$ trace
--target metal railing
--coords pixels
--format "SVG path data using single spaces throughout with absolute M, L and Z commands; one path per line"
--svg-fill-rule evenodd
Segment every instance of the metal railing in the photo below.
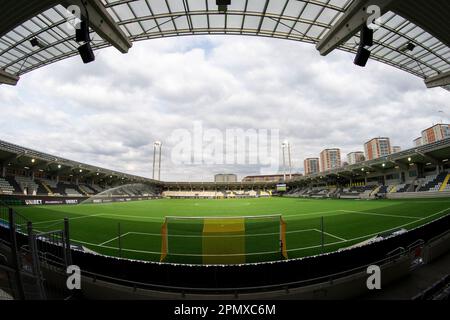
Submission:
M 257 292 L 262 292 L 286 290 L 322 283 L 332 283 L 340 279 L 360 273 L 366 273 L 367 269 L 370 265 L 377 265 L 382 266 L 396 261 L 400 258 L 409 256 L 405 250 L 388 256 L 382 259 L 343 271 L 304 280 L 267 285 L 241 287 L 237 288 L 219 287 L 214 288 L 174 286 L 148 283 L 128 280 L 100 274 L 88 271 L 82 270 L 82 277 L 91 278 L 93 282 L 101 281 L 124 286 L 134 289 L 154 290 L 159 291 L 186 294 L 239 294 Z M 55 260 L 53 263 L 58 264 Z

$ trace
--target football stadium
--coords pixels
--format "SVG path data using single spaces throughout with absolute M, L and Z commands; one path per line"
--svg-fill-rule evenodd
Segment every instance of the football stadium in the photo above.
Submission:
M 360 137 L 358 144 L 365 150 L 349 153 L 344 162 L 339 148 L 326 148 L 347 137 L 334 137 L 332 142 L 315 146 L 322 150 L 317 158 L 302 158 L 302 172 L 293 172 L 290 141 L 279 143 L 281 164 L 274 172 L 239 177 L 235 174 L 216 174 L 213 181 L 199 181 L 187 175 L 182 181 L 160 178 L 166 164 L 162 158 L 164 141 L 152 142 L 152 159 L 142 159 L 150 164 L 148 174 L 115 168 L 113 161 L 97 162 L 73 160 L 70 140 L 63 151 L 50 152 L 5 139 L 0 140 L 0 299 L 34 300 L 39 299 L 254 299 L 380 299 L 447 300 L 450 295 L 450 125 L 443 119 L 429 128 L 423 127 L 420 138 L 402 142 L 407 148 L 394 147 L 388 137 Z M 312 45 L 323 57 L 336 50 L 344 52 L 359 67 L 364 67 L 369 61 L 401 70 L 403 77 L 423 78 L 423 92 L 430 90 L 448 95 L 450 88 L 450 4 L 445 0 L 419 1 L 378 0 L 92 0 L 3 0 L 0 14 L 0 91 L 7 87 L 19 90 L 22 80 L 32 75 L 34 71 L 73 57 L 69 63 L 94 65 L 95 53 L 110 48 L 125 55 L 137 41 L 196 35 L 233 35 L 283 39 Z M 374 265 L 382 276 L 371 290 L 368 279 Z M 8 119 L 0 114 L 0 127 L 6 128 Z M 440 111 L 440 117 L 448 117 L 449 104 Z M 376 126 L 380 135 L 386 124 Z M 253 117 L 249 109 L 244 117 Z M 74 153 L 81 146 L 73 144 Z M 399 123 L 397 131 L 405 130 Z M 44 132 L 39 139 L 47 140 Z

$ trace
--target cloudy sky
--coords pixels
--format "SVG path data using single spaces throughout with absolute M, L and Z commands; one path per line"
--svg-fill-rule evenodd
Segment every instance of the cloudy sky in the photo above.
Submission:
M 280 142 L 286 139 L 291 143 L 294 172 L 303 172 L 303 158 L 315 156 L 324 148 L 340 147 L 343 157 L 349 152 L 363 150 L 363 143 L 375 136 L 389 136 L 393 145 L 399 145 L 404 149 L 412 147 L 412 140 L 420 135 L 420 131 L 442 120 L 449 121 L 450 109 L 449 92 L 439 88 L 426 90 L 422 80 L 392 67 L 373 61 L 364 69 L 352 65 L 353 56 L 343 52 L 335 52 L 322 58 L 312 45 L 282 40 L 231 36 L 203 36 L 153 40 L 136 43 L 126 56 L 111 48 L 96 52 L 96 61 L 84 66 L 78 56 L 23 75 L 17 87 L 0 86 L 0 139 L 67 158 L 151 178 L 153 142 L 160 139 L 163 143 L 161 180 L 170 181 L 212 181 L 214 173 L 236 173 L 241 177 L 262 172 L 260 166 L 247 164 L 180 164 L 174 161 L 174 150 L 181 142 L 174 138 L 177 132 L 194 133 L 194 126 L 200 124 L 204 130 L 216 129 L 225 135 L 226 129 L 277 130 Z M 446 114 L 438 113 L 442 109 Z

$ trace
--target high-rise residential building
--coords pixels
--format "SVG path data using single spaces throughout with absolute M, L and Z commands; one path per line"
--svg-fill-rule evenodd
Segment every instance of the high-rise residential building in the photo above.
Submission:
M 385 156 L 390 155 L 391 151 L 390 139 L 386 137 L 377 137 L 379 138 L 374 138 L 367 142 L 366 142 L 364 146 L 365 150 L 365 154 L 366 160 L 371 160 L 379 158 Z
M 351 165 L 362 162 L 365 160 L 364 152 L 360 151 L 356 151 L 358 152 L 352 152 L 348 154 L 347 155 L 347 162 L 350 166 Z
M 320 154 L 320 170 L 321 172 L 326 171 L 332 169 L 341 167 L 341 158 L 340 149 L 336 148 L 332 148 L 334 149 L 327 149 L 323 150 Z
M 319 158 L 308 158 L 304 160 L 304 165 L 305 175 L 308 175 L 317 173 L 320 171 Z
M 392 154 L 397 153 L 402 151 L 402 148 L 399 146 L 392 146 L 391 153 Z
M 423 144 L 423 142 L 422 137 L 418 137 L 420 138 L 417 138 L 414 140 L 413 141 L 414 146 L 417 147 L 422 146 Z
M 232 182 L 237 182 L 237 175 L 235 174 L 216 174 L 214 177 L 214 181 L 217 182 L 221 183 Z
M 427 144 L 442 140 L 448 138 L 450 138 L 450 124 L 438 124 L 433 126 L 422 131 L 422 144 Z

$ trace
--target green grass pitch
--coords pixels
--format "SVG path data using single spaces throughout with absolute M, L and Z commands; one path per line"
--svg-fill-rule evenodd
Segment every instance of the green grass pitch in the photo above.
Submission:
M 297 258 L 337 250 L 366 240 L 378 234 L 400 228 L 411 229 L 450 213 L 450 199 L 384 200 L 322 200 L 273 197 L 275 198 L 208 200 L 196 199 L 166 199 L 120 203 L 53 206 L 28 206 L 14 207 L 18 212 L 32 221 L 36 230 L 43 231 L 56 230 L 62 226 L 62 219 L 67 216 L 70 220 L 70 236 L 72 241 L 98 253 L 140 260 L 159 261 L 161 249 L 161 229 L 165 216 L 248 216 L 281 214 L 287 223 L 286 242 L 289 258 Z M 186 237 L 177 242 L 177 262 L 194 263 L 202 263 L 201 252 L 195 251 L 193 243 L 198 242 L 198 238 Z M 253 241 L 251 246 L 251 254 L 246 257 L 246 262 L 257 262 L 269 260 L 274 258 L 257 252 L 265 252 L 273 250 L 273 239 L 262 237 L 269 240 Z M 247 227 L 249 234 L 271 233 L 263 229 L 257 230 Z M 324 247 L 321 246 L 321 216 L 324 222 Z M 118 228 L 120 222 L 121 238 L 118 238 Z M 193 226 L 192 233 L 197 234 L 194 229 L 202 226 Z M 119 242 L 122 250 L 118 252 Z

